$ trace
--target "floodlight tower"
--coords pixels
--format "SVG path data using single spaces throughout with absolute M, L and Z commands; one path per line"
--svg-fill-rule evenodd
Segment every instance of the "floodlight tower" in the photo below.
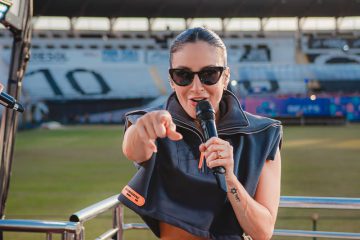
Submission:
M 7 87 L 7 93 L 19 100 L 21 91 L 22 81 L 30 55 L 31 27 L 30 21 L 32 16 L 33 4 L 32 0 L 0 0 L 0 23 L 4 25 L 13 35 L 13 40 L 11 58 Z M 11 109 L 4 109 L 1 121 L 0 134 L 0 205 L 0 219 L 4 219 L 4 213 L 9 187 L 15 137 L 17 126 L 17 112 Z M 5 76 L 0 75 L 1 78 L 5 78 Z M 0 239 L 2 239 L 2 235 L 0 232 Z

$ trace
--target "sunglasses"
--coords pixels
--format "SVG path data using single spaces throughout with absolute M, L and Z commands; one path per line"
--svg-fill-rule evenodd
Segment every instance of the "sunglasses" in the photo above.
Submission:
M 181 86 L 187 86 L 191 84 L 193 82 L 195 74 L 197 74 L 202 84 L 209 85 L 213 85 L 217 83 L 226 67 L 219 66 L 216 66 L 212 67 L 206 67 L 197 72 L 193 72 L 187 69 L 180 69 L 182 68 L 176 69 L 169 69 L 169 73 L 172 79 L 176 85 Z

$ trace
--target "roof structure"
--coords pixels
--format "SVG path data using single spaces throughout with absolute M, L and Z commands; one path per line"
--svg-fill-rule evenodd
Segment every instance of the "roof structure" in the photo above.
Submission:
M 258 17 L 262 18 L 273 17 L 331 17 L 360 16 L 360 0 L 99 0 L 34 0 L 34 16 L 56 16 L 79 17 L 138 17 L 157 18 L 161 17 L 168 18 L 207 18 Z

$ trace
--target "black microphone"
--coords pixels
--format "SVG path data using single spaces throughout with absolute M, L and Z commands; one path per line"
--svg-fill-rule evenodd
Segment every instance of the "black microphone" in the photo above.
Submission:
M 3 92 L 1 92 L 0 95 L 0 104 L 1 104 L 8 108 L 15 110 L 19 112 L 23 112 L 24 110 L 23 106 L 19 103 L 11 96 Z
M 210 103 L 206 100 L 200 100 L 196 106 L 196 116 L 199 121 L 203 131 L 205 137 L 205 141 L 206 141 L 212 137 L 218 137 L 217 132 L 215 121 L 215 112 Z M 224 174 L 225 172 L 225 168 L 221 166 L 216 167 L 212 168 L 213 174 L 214 174 L 217 181 L 218 185 L 223 191 L 227 192 L 227 188 Z

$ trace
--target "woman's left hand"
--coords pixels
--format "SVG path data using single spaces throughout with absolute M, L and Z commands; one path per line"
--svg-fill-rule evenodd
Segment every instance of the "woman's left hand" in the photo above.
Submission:
M 204 155 L 206 159 L 207 166 L 210 168 L 221 166 L 223 166 L 224 167 L 226 171 L 225 175 L 232 174 L 233 172 L 234 167 L 233 152 L 233 148 L 230 144 L 230 143 L 224 140 L 217 137 L 212 137 L 207 141 L 199 146 L 199 150 L 204 153 Z

